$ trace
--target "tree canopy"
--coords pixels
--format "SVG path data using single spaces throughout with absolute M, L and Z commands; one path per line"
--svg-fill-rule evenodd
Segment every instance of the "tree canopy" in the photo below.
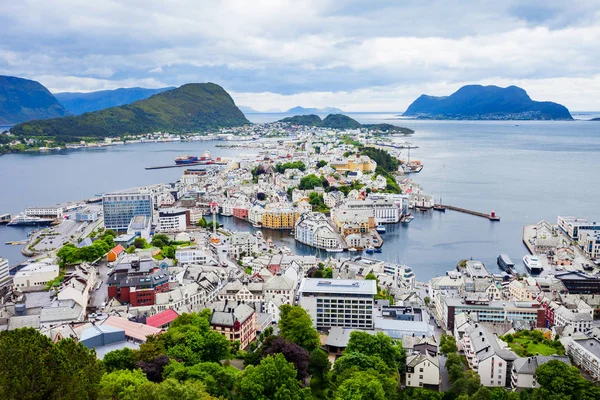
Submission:
M 280 336 L 300 346 L 309 351 L 313 351 L 320 346 L 319 334 L 314 327 L 311 317 L 308 314 L 302 307 L 285 304 L 280 307 L 280 319 L 279 324 L 280 332 Z

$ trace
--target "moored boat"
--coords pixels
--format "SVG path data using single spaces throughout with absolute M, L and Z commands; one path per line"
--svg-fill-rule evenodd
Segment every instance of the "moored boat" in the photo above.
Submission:
M 183 155 L 175 158 L 175 163 L 178 165 L 193 164 L 198 162 L 199 158 L 196 156 Z
M 528 271 L 532 274 L 538 274 L 542 272 L 543 271 L 543 267 L 538 257 L 536 256 L 527 255 L 523 257 L 523 262 Z
M 367 253 L 371 254 L 374 253 L 375 250 L 373 246 L 369 245 L 366 250 L 366 254 Z
M 343 248 L 327 248 L 326 251 L 332 253 L 336 253 L 343 252 Z
M 513 272 L 514 264 L 507 254 L 500 254 L 497 259 L 497 263 L 502 270 L 508 273 L 512 273 Z
M 24 214 L 19 214 L 10 220 L 7 225 L 12 226 L 24 226 L 47 225 L 51 225 L 56 221 L 53 219 L 36 217 L 34 216 L 28 216 Z
M 385 225 L 380 224 L 376 227 L 376 231 L 379 233 L 386 233 L 386 229 Z

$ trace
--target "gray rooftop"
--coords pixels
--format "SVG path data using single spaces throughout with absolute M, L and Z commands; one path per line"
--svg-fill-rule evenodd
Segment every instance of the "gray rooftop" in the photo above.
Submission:
M 374 295 L 377 293 L 375 280 L 362 280 L 340 279 L 308 278 L 302 280 L 299 292 L 304 293 L 356 294 L 369 295 Z

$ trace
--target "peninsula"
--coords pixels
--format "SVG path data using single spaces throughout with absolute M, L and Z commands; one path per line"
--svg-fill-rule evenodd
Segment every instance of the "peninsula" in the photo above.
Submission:
M 551 102 L 540 102 L 532 100 L 524 89 L 514 86 L 503 88 L 496 86 L 467 85 L 461 88 L 450 96 L 439 97 L 426 95 L 422 95 L 411 104 L 403 115 L 425 119 L 481 120 L 569 120 L 573 119 L 568 109 L 562 105 Z

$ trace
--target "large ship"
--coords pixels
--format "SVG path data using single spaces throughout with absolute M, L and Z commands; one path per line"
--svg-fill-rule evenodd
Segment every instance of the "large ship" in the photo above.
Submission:
M 531 274 L 538 274 L 542 272 L 543 271 L 543 267 L 538 257 L 529 255 L 527 255 L 523 257 L 523 261 L 527 269 L 528 270 L 529 270 Z
M 512 275 L 514 267 L 514 263 L 511 260 L 507 254 L 500 254 L 497 259 L 497 263 L 502 270 Z
M 46 225 L 50 225 L 54 223 L 54 219 L 36 217 L 34 216 L 28 216 L 24 214 L 20 214 L 11 219 L 11 221 L 6 225 L 13 226 L 25 226 Z
M 196 156 L 183 155 L 175 158 L 175 162 L 177 165 L 194 164 L 198 162 L 199 158 Z

